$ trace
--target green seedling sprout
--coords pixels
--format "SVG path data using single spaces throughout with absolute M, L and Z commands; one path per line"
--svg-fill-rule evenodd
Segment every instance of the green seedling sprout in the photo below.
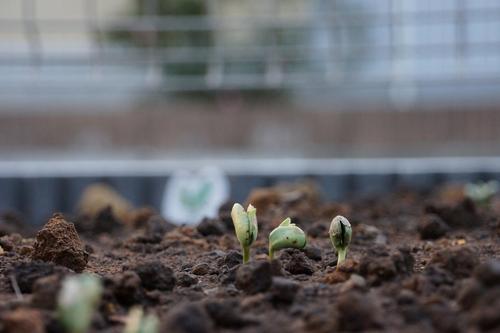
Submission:
M 90 274 L 82 274 L 68 277 L 63 281 L 61 290 L 58 296 L 57 314 L 60 322 L 65 328 L 67 332 L 74 333 L 83 333 L 87 332 L 91 322 L 93 314 L 100 301 L 102 292 L 102 286 L 99 278 Z
M 244 209 L 239 203 L 235 203 L 232 208 L 231 215 L 235 229 L 236 236 L 241 245 L 243 256 L 243 263 L 247 263 L 250 257 L 250 245 L 256 240 L 258 232 L 258 227 L 257 223 L 256 210 L 252 205 L 249 205 L 246 212 Z
M 499 184 L 496 180 L 492 180 L 487 182 L 471 183 L 467 183 L 464 188 L 464 195 L 472 200 L 476 203 L 485 205 L 496 195 L 499 190 Z
M 347 249 L 350 243 L 352 236 L 352 229 L 350 224 L 348 220 L 344 217 L 339 215 L 334 218 L 331 223 L 329 231 L 329 235 L 332 243 L 337 252 L 338 256 L 337 265 L 337 270 L 341 263 L 346 259 Z
M 307 243 L 306 236 L 303 230 L 298 227 L 292 223 L 290 218 L 286 218 L 281 224 L 270 233 L 269 238 L 269 260 L 274 260 L 274 252 L 285 248 L 294 248 L 301 249 L 305 247 Z
M 145 315 L 141 307 L 133 307 L 130 311 L 127 317 L 123 333 L 159 333 L 159 321 L 157 317 L 153 314 Z

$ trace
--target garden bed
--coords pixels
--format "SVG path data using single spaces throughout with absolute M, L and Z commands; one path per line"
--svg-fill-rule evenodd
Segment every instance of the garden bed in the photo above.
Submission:
M 109 206 L 93 215 L 55 215 L 35 237 L 23 223 L 10 216 L 4 216 L 0 231 L 0 245 L 3 249 L 0 260 L 0 332 L 63 332 L 55 311 L 58 293 L 64 278 L 77 272 L 95 273 L 100 277 L 104 287 L 102 299 L 92 321 L 91 331 L 121 332 L 129 309 L 136 304 L 159 317 L 162 332 L 331 332 L 336 331 L 451 332 L 500 331 L 500 200 L 494 197 L 488 204 L 479 205 L 464 197 L 460 186 L 442 187 L 431 192 L 400 191 L 386 196 L 340 202 L 324 202 L 313 184 L 295 184 L 253 191 L 248 199 L 257 209 L 259 234 L 251 249 L 251 261 L 243 266 L 239 243 L 235 236 L 230 213 L 232 203 L 222 206 L 218 219 L 204 219 L 198 227 L 178 227 L 165 221 L 152 209 L 142 208 L 118 217 Z M 271 263 L 267 256 L 267 236 L 287 216 L 307 233 L 308 245 L 303 249 L 287 249 L 279 251 Z M 346 261 L 337 268 L 337 258 L 328 236 L 331 218 L 340 214 L 350 219 L 353 234 Z

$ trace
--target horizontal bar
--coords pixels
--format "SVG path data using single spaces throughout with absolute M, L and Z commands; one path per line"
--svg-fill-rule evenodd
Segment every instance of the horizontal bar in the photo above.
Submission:
M 264 75 L 225 75 L 222 82 L 218 85 L 213 86 L 208 84 L 205 76 L 185 76 L 168 79 L 156 86 L 148 88 L 143 85 L 126 82 L 114 82 L 112 86 L 104 86 L 94 83 L 69 85 L 67 81 L 53 82 L 42 81 L 31 85 L 25 83 L 21 84 L 4 84 L 0 86 L 0 97 L 18 92 L 23 95 L 27 93 L 44 93 L 52 91 L 57 95 L 76 91 L 80 94 L 105 94 L 115 91 L 125 91 L 129 89 L 146 92 L 153 91 L 168 93 L 170 92 L 241 90 L 292 89 L 312 90 L 326 87 L 333 90 L 338 89 L 352 89 L 356 88 L 367 89 L 386 89 L 394 85 L 418 87 L 423 86 L 434 86 L 480 84 L 500 85 L 500 73 L 485 75 L 465 76 L 461 75 L 421 79 L 410 76 L 402 77 L 395 82 L 392 76 L 382 78 L 354 79 L 350 78 L 327 81 L 322 74 L 312 75 L 284 74 L 282 82 L 278 84 L 270 84 Z M 101 82 L 98 78 L 95 82 Z
M 246 29 L 250 26 L 258 28 L 300 28 L 317 26 L 317 18 L 328 20 L 329 26 L 375 26 L 429 24 L 455 23 L 457 10 L 437 10 L 430 11 L 371 13 L 356 14 L 344 12 L 322 13 L 309 12 L 299 16 L 281 17 L 278 13 L 266 16 L 228 16 L 212 15 L 202 16 L 145 16 L 114 18 L 107 21 L 89 18 L 74 19 L 56 18 L 22 18 L 16 19 L 6 18 L 0 19 L 0 29 L 4 32 L 17 32 L 27 23 L 35 24 L 44 32 L 71 32 L 88 30 L 89 26 L 102 26 L 101 30 L 116 31 L 134 31 L 138 32 L 159 31 L 200 31 L 229 29 L 233 30 Z M 465 13 L 465 21 L 469 24 L 476 20 L 480 23 L 500 20 L 500 7 L 480 9 L 468 9 Z
M 335 175 L 358 174 L 410 174 L 443 173 L 493 172 L 500 172 L 500 157 L 433 157 L 431 158 L 364 158 L 318 159 L 287 158 L 279 159 L 229 158 L 211 159 L 168 159 L 146 160 L 125 159 L 93 160 L 58 159 L 50 160 L 34 160 L 0 161 L 0 178 L 20 177 L 24 178 L 39 177 L 90 177 L 121 176 L 166 176 L 179 169 L 197 170 L 206 166 L 210 166 L 219 168 L 229 175 Z
M 57 55 L 44 53 L 38 54 L 40 66 L 73 66 L 94 64 L 99 66 L 106 65 L 118 66 L 150 64 L 152 57 L 156 63 L 165 64 L 181 63 L 185 64 L 194 63 L 210 63 L 210 57 L 216 55 L 220 61 L 245 62 L 259 61 L 265 62 L 271 51 L 279 61 L 306 61 L 311 62 L 324 61 L 326 57 L 318 55 L 311 55 L 312 51 L 324 52 L 323 55 L 331 56 L 333 64 L 344 63 L 340 59 L 343 55 L 341 49 L 332 48 L 306 45 L 278 46 L 254 46 L 242 47 L 236 46 L 216 47 L 194 47 L 190 48 L 170 47 L 154 49 L 152 55 L 149 49 L 131 48 L 111 51 L 107 50 L 94 51 L 88 55 L 76 54 Z M 378 45 L 362 44 L 348 45 L 351 47 L 369 51 L 350 56 L 348 61 L 355 59 L 370 59 L 371 61 L 383 59 L 391 60 L 394 56 L 400 59 L 410 59 L 414 57 L 429 56 L 442 58 L 458 56 L 456 52 L 457 43 L 429 43 L 427 44 L 416 44 Z M 465 58 L 471 55 L 481 55 L 492 54 L 500 56 L 500 41 L 493 41 L 489 42 L 474 42 L 466 43 L 467 51 Z M 33 66 L 33 57 L 28 53 L 7 54 L 0 52 L 0 66 Z M 401 54 L 393 55 L 394 47 L 406 50 Z

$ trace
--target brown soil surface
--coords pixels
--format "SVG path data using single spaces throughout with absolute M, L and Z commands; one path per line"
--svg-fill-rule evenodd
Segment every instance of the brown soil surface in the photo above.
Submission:
M 63 332 L 55 318 L 55 301 L 63 277 L 81 270 L 101 275 L 104 285 L 103 299 L 92 323 L 92 332 L 122 332 L 125 314 L 132 305 L 140 305 L 159 316 L 163 332 L 334 332 L 338 331 L 457 332 L 500 331 L 500 206 L 496 198 L 489 206 L 478 206 L 459 195 L 451 195 L 439 190 L 427 193 L 403 191 L 375 198 L 331 203 L 323 202 L 311 183 L 275 187 L 254 192 L 248 199 L 258 206 L 259 235 L 252 247 L 252 260 L 246 265 L 241 264 L 241 256 L 229 213 L 232 203 L 221 207 L 218 219 L 206 219 L 197 227 L 175 227 L 150 210 L 136 214 L 138 220 L 122 222 L 122 227 L 107 228 L 101 224 L 121 222 L 109 209 L 94 216 L 76 217 L 55 215 L 35 238 L 23 238 L 10 228 L 0 240 L 4 252 L 0 257 L 0 332 Z M 309 245 L 303 250 L 281 250 L 272 263 L 266 259 L 268 233 L 287 216 L 307 232 Z M 346 260 L 336 271 L 336 256 L 327 234 L 330 221 L 337 213 L 346 216 L 353 226 L 353 236 Z M 71 224 L 65 221 L 74 221 L 79 237 Z M 12 285 L 19 288 L 17 295 Z

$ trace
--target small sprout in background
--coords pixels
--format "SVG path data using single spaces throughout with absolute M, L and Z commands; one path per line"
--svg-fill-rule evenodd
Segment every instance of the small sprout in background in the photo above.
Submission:
M 68 277 L 63 281 L 62 288 L 58 296 L 58 302 L 57 311 L 59 320 L 69 333 L 83 333 L 87 332 L 91 322 L 93 314 L 100 301 L 102 292 L 102 287 L 100 279 L 96 276 L 88 274 L 81 274 Z
M 303 230 L 298 227 L 292 223 L 290 218 L 286 218 L 281 224 L 270 233 L 269 238 L 269 257 L 271 261 L 274 257 L 274 252 L 281 249 L 290 248 L 294 248 L 301 249 L 305 247 L 307 243 L 306 236 Z
M 334 218 L 331 223 L 329 231 L 329 235 L 332 243 L 338 254 L 337 269 L 341 263 L 346 259 L 347 249 L 350 243 L 352 236 L 352 229 L 350 224 L 348 220 L 344 217 L 339 215 Z
M 159 333 L 159 321 L 157 317 L 152 314 L 144 315 L 142 308 L 138 307 L 133 307 L 130 311 L 127 317 L 124 330 L 124 333 Z
M 498 193 L 500 187 L 498 182 L 494 180 L 490 180 L 492 181 L 485 182 L 471 183 L 467 183 L 464 188 L 464 195 L 472 200 L 476 203 L 481 204 L 488 204 L 491 199 Z
M 257 223 L 256 210 L 252 205 L 249 205 L 246 212 L 241 204 L 235 203 L 232 208 L 231 215 L 235 229 L 236 236 L 240 243 L 242 248 L 243 256 L 243 263 L 247 263 L 249 259 L 250 255 L 250 245 L 256 240 L 258 232 L 258 227 Z

